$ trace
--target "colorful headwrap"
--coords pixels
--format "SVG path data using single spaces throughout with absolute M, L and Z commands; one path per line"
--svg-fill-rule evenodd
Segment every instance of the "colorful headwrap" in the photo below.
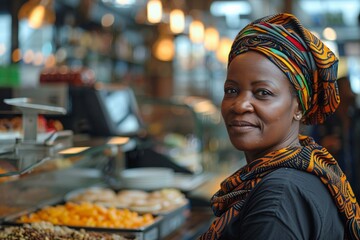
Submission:
M 302 122 L 309 125 L 322 123 L 328 115 L 332 114 L 336 109 L 340 102 L 336 81 L 337 75 L 338 60 L 332 51 L 321 41 L 308 30 L 304 28 L 296 17 L 290 14 L 276 14 L 276 15 L 265 17 L 252 22 L 239 32 L 234 41 L 229 56 L 228 64 L 239 54 L 252 50 L 263 53 L 265 55 L 284 72 L 296 90 L 304 115 Z

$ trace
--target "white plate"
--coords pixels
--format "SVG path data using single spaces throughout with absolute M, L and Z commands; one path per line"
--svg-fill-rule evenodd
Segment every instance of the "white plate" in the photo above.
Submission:
M 171 187 L 173 185 L 174 175 L 174 171 L 169 168 L 163 168 L 147 167 L 145 168 L 132 168 L 124 170 L 120 173 L 121 183 L 124 188 L 128 188 L 146 190 L 151 190 L 163 188 L 167 187 Z
M 153 167 L 144 167 L 142 168 L 132 168 L 126 169 L 121 172 L 121 177 L 129 179 L 133 179 L 133 178 L 137 179 L 142 178 L 151 178 L 155 177 L 156 178 L 161 177 L 159 178 L 167 177 L 171 177 L 175 174 L 173 170 L 169 168 Z
M 96 193 L 97 192 L 102 192 L 104 190 L 109 189 L 104 187 L 98 186 L 92 186 L 94 187 L 82 188 L 71 191 L 66 194 L 65 193 L 64 200 L 67 201 L 73 201 L 73 199 L 74 199 L 85 192 L 87 192 L 91 191 Z

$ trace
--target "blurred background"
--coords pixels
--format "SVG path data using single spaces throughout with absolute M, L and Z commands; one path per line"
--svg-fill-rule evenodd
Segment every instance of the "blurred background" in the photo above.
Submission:
M 304 25 L 326 43 L 340 59 L 338 77 L 346 76 L 349 81 L 341 80 L 342 103 L 334 117 L 318 128 L 305 128 L 308 134 L 312 135 L 335 156 L 351 183 L 359 199 L 360 193 L 360 109 L 360 0 L 150 0 L 0 0 L 0 225 L 4 217 L 64 200 L 65 195 L 86 187 L 105 186 L 112 189 L 155 190 L 171 187 L 185 194 L 188 203 L 163 221 L 166 236 L 173 231 L 178 230 L 172 239 L 192 239 L 207 228 L 213 215 L 210 211 L 209 200 L 218 189 L 221 181 L 246 163 L 243 153 L 234 149 L 229 140 L 221 115 L 220 109 L 227 66 L 227 56 L 236 34 L 249 22 L 267 15 L 283 12 L 295 14 Z M 126 179 L 126 171 L 138 168 L 134 178 Z M 166 172 L 152 171 L 152 167 L 168 168 Z M 146 175 L 141 167 L 146 167 L 153 175 Z M 193 215 L 189 215 L 188 206 L 191 206 Z M 185 228 L 178 227 L 185 222 Z M 193 211 L 198 206 L 200 211 Z
M 133 87 L 136 93 L 155 97 L 166 98 L 175 95 L 194 95 L 207 97 L 218 105 L 222 97 L 221 89 L 225 76 L 227 56 L 231 42 L 240 29 L 252 20 L 267 15 L 282 12 L 293 13 L 309 28 L 328 44 L 336 53 L 340 59 L 339 75 L 350 75 L 352 86 L 356 93 L 360 93 L 360 2 L 356 0 L 266 0 L 239 1 L 207 0 L 202 1 L 192 0 L 3 0 L 0 4 L 0 84 L 12 86 L 28 85 L 34 86 L 39 83 L 40 72 L 54 67 L 89 68 L 88 78 L 94 78 L 97 82 L 112 83 L 124 83 Z
M 356 0 L 254 0 L 248 1 L 196 0 L 3 0 L 0 4 L 0 84 L 3 97 L 30 97 L 42 102 L 64 107 L 68 110 L 68 119 L 58 118 L 61 128 L 72 130 L 76 134 L 89 133 L 93 136 L 111 136 L 124 134 L 123 129 L 138 133 L 141 127 L 156 140 L 166 145 L 166 149 L 159 149 L 194 172 L 210 169 L 219 170 L 219 161 L 238 165 L 241 154 L 232 148 L 222 121 L 219 108 L 223 94 L 223 83 L 226 76 L 227 57 L 232 41 L 241 28 L 253 20 L 274 13 L 286 12 L 295 14 L 301 22 L 328 45 L 340 59 L 339 76 L 348 76 L 352 90 L 359 101 L 360 85 L 360 2 Z M 96 93 L 100 86 L 119 85 L 128 87 L 132 93 L 122 97 L 114 90 L 102 90 L 101 94 Z M 77 92 L 85 90 L 67 90 L 69 86 L 93 86 L 94 93 L 88 93 L 88 99 Z M 135 113 L 126 124 L 115 126 L 115 122 L 124 117 L 128 105 Z M 46 83 L 66 83 L 60 88 L 44 88 Z M 83 108 L 90 104 L 99 108 Z M 0 103 L 1 110 L 11 110 L 5 107 Z M 227 163 L 224 169 L 234 169 Z M 92 102 L 96 97 L 101 95 L 97 102 Z M 6 131 L 15 130 L 5 126 Z

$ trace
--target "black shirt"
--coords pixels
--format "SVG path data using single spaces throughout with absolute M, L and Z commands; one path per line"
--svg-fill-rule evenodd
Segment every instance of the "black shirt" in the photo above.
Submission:
M 339 240 L 344 238 L 344 226 L 337 208 L 326 186 L 321 182 L 319 178 L 309 173 L 293 169 L 285 168 L 281 168 L 269 174 L 252 190 L 243 206 L 240 214 L 229 223 L 224 231 L 223 239 L 259 240 L 282 239 L 302 239 L 306 240 L 313 239 Z

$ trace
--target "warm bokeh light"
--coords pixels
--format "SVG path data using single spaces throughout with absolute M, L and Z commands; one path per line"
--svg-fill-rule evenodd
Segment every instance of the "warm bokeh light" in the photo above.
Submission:
M 205 40 L 204 44 L 206 49 L 210 51 L 214 51 L 218 48 L 220 36 L 219 37 L 219 33 L 216 28 L 210 27 L 205 29 Z
M 158 59 L 162 61 L 170 61 L 174 58 L 175 52 L 175 48 L 174 43 L 172 38 L 168 37 L 160 37 L 155 43 L 153 49 L 154 56 Z
M 28 64 L 32 62 L 34 58 L 34 52 L 31 50 L 27 50 L 24 54 L 23 61 Z
M 323 31 L 323 35 L 325 39 L 331 41 L 335 41 L 337 39 L 337 35 L 336 31 L 332 28 L 330 27 L 326 27 Z
M 189 32 L 190 40 L 195 43 L 201 43 L 204 39 L 204 26 L 202 22 L 198 20 L 193 20 L 195 21 L 192 21 L 189 27 Z
M 112 137 L 108 142 L 108 144 L 113 145 L 122 145 L 128 142 L 129 142 L 130 138 L 128 137 Z
M 33 28 L 38 28 L 42 26 L 45 15 L 45 7 L 42 5 L 37 5 L 32 11 L 29 16 L 29 26 Z
M 20 61 L 22 57 L 21 50 L 19 49 L 15 49 L 12 54 L 12 61 L 14 62 L 18 62 Z
M 216 112 L 216 109 L 214 105 L 208 100 L 202 100 L 204 101 L 200 101 L 194 105 L 194 110 L 198 113 L 208 114 L 212 114 Z
M 29 26 L 36 29 L 41 27 L 46 24 L 53 24 L 55 21 L 55 17 L 56 19 L 55 13 L 53 9 L 53 0 L 29 0 L 21 6 L 20 10 L 18 15 L 19 19 L 27 19 L 28 21 Z
M 37 54 L 36 52 L 33 59 L 33 63 L 35 66 L 39 66 L 43 64 L 44 62 L 44 57 L 42 53 L 41 52 L 37 52 Z
M 77 154 L 82 152 L 88 149 L 90 147 L 74 147 L 66 149 L 60 151 L 59 154 L 63 155 L 72 154 Z
M 158 23 L 161 21 L 162 17 L 162 4 L 160 0 L 150 0 L 147 5 L 147 17 L 149 22 L 152 23 Z
M 170 28 L 173 33 L 180 33 L 184 31 L 185 27 L 185 18 L 184 13 L 182 10 L 178 9 L 175 9 L 170 12 Z
M 54 67 L 56 64 L 56 59 L 54 55 L 52 54 L 48 56 L 45 62 L 45 67 L 48 68 Z
M 223 63 L 225 63 L 226 64 L 228 60 L 228 55 L 230 51 L 232 43 L 232 40 L 228 38 L 221 38 L 218 50 L 217 49 L 216 55 L 217 59 Z
M 104 15 L 101 20 L 101 23 L 103 27 L 109 27 L 113 25 L 114 23 L 114 21 L 115 19 L 113 14 L 108 13 Z

